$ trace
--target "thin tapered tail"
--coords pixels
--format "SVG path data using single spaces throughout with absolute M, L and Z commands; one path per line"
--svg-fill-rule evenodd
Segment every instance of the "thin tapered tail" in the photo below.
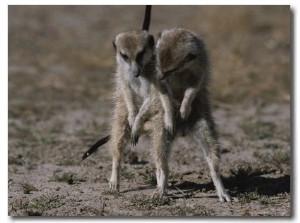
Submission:
M 107 136 L 99 140 L 93 145 L 91 147 L 87 152 L 85 152 L 82 158 L 82 160 L 86 159 L 89 156 L 96 151 L 97 151 L 98 148 L 109 141 L 111 137 L 110 135 Z
M 146 5 L 145 14 L 143 25 L 142 31 L 143 30 L 149 31 L 151 16 L 151 10 L 152 6 L 150 5 Z

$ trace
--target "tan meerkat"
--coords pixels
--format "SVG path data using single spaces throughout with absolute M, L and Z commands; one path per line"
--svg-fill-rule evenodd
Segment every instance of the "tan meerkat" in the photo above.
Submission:
M 161 197 L 165 195 L 166 188 L 169 170 L 167 160 L 169 155 L 171 142 L 168 138 L 170 134 L 165 127 L 163 115 L 164 115 L 163 107 L 159 98 L 158 90 L 162 91 L 165 87 L 156 79 L 156 67 L 154 51 L 154 38 L 145 30 L 133 30 L 118 34 L 113 43 L 116 51 L 116 59 L 117 63 L 115 83 L 115 100 L 116 100 L 112 124 L 110 150 L 113 158 L 112 165 L 112 172 L 109 184 L 110 190 L 119 190 L 120 180 L 120 166 L 122 154 L 125 147 L 128 143 L 130 138 L 133 145 L 136 145 L 138 138 L 141 133 L 146 132 L 151 142 L 151 152 L 154 158 L 156 166 L 157 188 L 153 195 Z
M 135 146 L 141 133 L 146 133 L 151 142 L 151 152 L 154 158 L 156 166 L 157 188 L 153 195 L 161 197 L 165 195 L 166 188 L 169 170 L 167 160 L 169 155 L 172 133 L 171 129 L 166 129 L 167 124 L 164 124 L 164 114 L 163 107 L 159 98 L 158 90 L 165 93 L 168 89 L 156 79 L 156 68 L 154 50 L 154 38 L 148 32 L 150 21 L 151 6 L 146 6 L 146 12 L 143 26 L 143 30 L 136 30 L 120 33 L 115 39 L 113 43 L 116 53 L 116 60 L 117 64 L 115 80 L 115 105 L 112 123 L 111 134 L 97 141 L 84 155 L 82 159 L 86 158 L 104 144 L 110 140 L 110 150 L 113 158 L 112 171 L 109 186 L 111 190 L 119 190 L 120 178 L 119 180 L 120 164 L 123 150 L 128 143 L 131 135 L 131 144 Z
M 167 139 L 168 135 L 168 131 L 166 130 L 163 117 L 164 112 L 163 107 L 159 98 L 157 87 L 158 82 L 155 75 L 156 69 L 155 65 L 154 46 L 154 42 L 153 37 L 146 31 L 134 30 L 119 34 L 115 39 L 114 44 L 116 51 L 116 56 L 117 64 L 115 96 L 116 104 L 113 117 L 111 135 L 111 141 L 110 150 L 113 158 L 112 173 L 109 184 L 111 190 L 119 190 L 119 180 L 120 165 L 123 149 L 128 143 L 131 136 L 133 146 L 137 143 L 138 136 L 144 131 L 146 131 L 151 140 L 151 150 L 156 164 L 157 172 L 157 189 L 154 194 L 160 197 L 165 195 L 169 169 L 167 160 L 169 155 L 171 140 Z
M 139 111 L 139 115 L 134 119 L 136 119 L 132 133 L 132 145 L 136 145 L 137 144 L 140 133 L 140 129 L 141 129 L 144 121 L 144 117 L 148 116 L 147 115 L 147 107 L 149 103 L 149 97 L 145 102 L 143 107 L 144 108 Z M 111 139 L 111 138 L 110 134 L 105 137 L 100 139 L 90 147 L 90 149 L 83 154 L 82 160 L 86 159 L 88 157 L 93 153 L 96 152 L 99 147 L 106 143 Z M 151 10 L 152 6 L 148 4 L 145 8 L 145 14 L 142 31 L 143 30 L 148 31 L 149 29 L 151 17 Z M 168 114 L 164 114 L 165 118 L 163 119 L 169 121 L 164 125 L 167 127 L 168 133 L 168 139 L 172 138 L 173 134 L 174 127 L 171 125 L 173 125 L 173 121 L 168 119 L 173 116 Z M 162 92 L 166 92 L 167 88 L 163 86 L 160 85 L 158 86 Z M 144 52 L 140 51 L 139 58 L 135 58 L 138 60 L 143 57 Z M 154 44 L 154 38 L 151 36 L 149 36 L 149 41 L 153 42 L 153 46 Z M 144 81 L 144 86 L 146 86 L 146 88 L 150 87 L 146 84 L 147 80 L 145 78 Z M 135 112 L 131 112 L 131 123 L 134 118 L 133 117 L 133 113 Z M 144 95 L 146 91 L 150 91 L 148 90 L 150 89 L 144 89 Z M 164 107 L 173 107 L 169 104 Z M 116 48 L 115 43 L 114 44 L 114 48 Z M 152 51 L 154 57 L 154 50 L 153 52 Z M 154 75 L 150 77 L 154 77 Z M 159 82 L 154 82 L 157 83 Z
M 210 98 L 208 89 L 210 72 L 208 55 L 203 41 L 194 33 L 186 29 L 180 28 L 165 30 L 160 34 L 156 45 L 158 77 L 169 87 L 173 100 L 179 102 L 174 111 L 179 111 L 178 130 L 186 132 L 192 137 L 197 144 L 202 145 L 205 157 L 210 169 L 210 173 L 218 194 L 220 201 L 231 201 L 231 197 L 227 193 L 224 188 L 219 172 L 220 146 L 215 124 L 211 113 L 210 102 Z M 166 107 L 170 98 L 166 96 L 161 99 L 167 101 L 163 103 L 165 111 L 169 111 L 169 115 L 175 114 L 171 112 L 173 108 Z M 173 120 L 171 117 L 167 120 Z

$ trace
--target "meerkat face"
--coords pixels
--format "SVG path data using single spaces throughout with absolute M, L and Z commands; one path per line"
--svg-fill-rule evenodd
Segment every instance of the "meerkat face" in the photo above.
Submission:
M 152 57 L 154 53 L 154 40 L 153 36 L 148 33 L 147 31 L 143 30 L 134 30 L 132 31 L 124 32 L 118 35 L 113 42 L 114 47 L 116 51 L 116 57 L 117 63 L 123 67 L 127 71 L 135 77 L 139 77 L 143 73 L 143 69 L 146 64 L 151 61 Z
M 187 30 L 183 29 L 174 29 L 170 30 L 166 30 L 159 34 L 159 38 L 156 47 L 157 58 L 157 62 L 158 78 L 160 79 L 164 79 L 174 74 L 182 72 L 184 70 L 189 69 L 198 57 L 198 48 L 197 43 L 193 40 L 196 38 L 193 33 Z

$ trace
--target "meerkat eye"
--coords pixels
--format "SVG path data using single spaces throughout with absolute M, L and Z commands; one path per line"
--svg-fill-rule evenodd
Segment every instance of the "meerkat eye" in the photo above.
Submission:
M 143 58 L 145 53 L 145 48 L 144 50 L 138 53 L 136 57 L 136 59 L 137 63 L 141 63 L 141 62 Z
M 126 61 L 128 61 L 129 57 L 127 55 L 120 52 L 121 57 Z
M 186 56 L 185 60 L 186 62 L 189 61 L 194 60 L 196 57 L 196 55 L 190 53 Z

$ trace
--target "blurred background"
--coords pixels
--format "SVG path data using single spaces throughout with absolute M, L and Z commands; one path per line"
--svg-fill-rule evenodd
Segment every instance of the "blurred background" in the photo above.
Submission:
M 141 28 L 144 14 L 144 6 L 9 6 L 8 30 L 9 44 L 9 102 L 13 104 L 12 99 L 16 99 L 20 102 L 21 98 L 27 97 L 31 100 L 60 100 L 64 97 L 69 103 L 73 100 L 98 102 L 107 101 L 111 90 L 115 62 L 112 41 L 118 33 L 132 29 Z M 211 59 L 213 80 L 211 84 L 212 100 L 224 103 L 245 103 L 258 100 L 269 101 L 290 101 L 290 95 L 290 6 L 153 6 L 150 31 L 156 38 L 159 31 L 167 28 L 182 27 L 192 30 L 202 36 L 207 45 Z

